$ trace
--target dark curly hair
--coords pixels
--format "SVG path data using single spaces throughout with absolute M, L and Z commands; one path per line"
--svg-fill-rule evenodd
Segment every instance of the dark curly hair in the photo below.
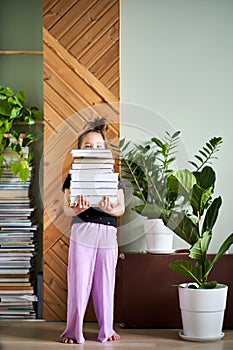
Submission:
M 86 126 L 85 127 L 85 131 L 79 136 L 78 141 L 78 148 L 80 148 L 84 137 L 89 133 L 94 132 L 101 134 L 101 137 L 102 135 L 104 141 L 106 141 L 106 134 L 108 129 L 108 125 L 107 121 L 105 117 L 97 117 L 92 121 L 87 122 Z

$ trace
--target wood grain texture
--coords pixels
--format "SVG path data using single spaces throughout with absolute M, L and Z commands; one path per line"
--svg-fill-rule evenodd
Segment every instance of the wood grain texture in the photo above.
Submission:
M 70 150 L 76 147 L 78 134 L 83 130 L 87 121 L 98 115 L 106 117 L 109 123 L 109 138 L 111 143 L 117 142 L 119 137 L 119 9 L 119 0 L 43 0 L 44 79 L 44 219 L 44 236 L 43 241 L 44 263 L 44 320 L 66 320 L 66 309 L 67 287 L 66 281 L 67 259 L 69 245 L 70 225 L 71 218 L 66 217 L 63 212 L 63 194 L 61 190 L 63 182 L 70 168 L 72 160 Z M 90 302 L 85 319 L 93 322 L 95 318 L 92 304 Z

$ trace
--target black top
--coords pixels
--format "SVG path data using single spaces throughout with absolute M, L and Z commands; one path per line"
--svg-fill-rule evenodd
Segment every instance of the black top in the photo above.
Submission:
M 89 222 L 102 224 L 106 225 L 110 225 L 116 227 L 117 227 L 117 218 L 104 212 L 100 208 L 96 209 L 92 207 L 90 207 L 90 208 L 78 215 L 72 217 L 72 221 L 71 226 L 75 223 Z M 65 189 L 70 189 L 71 176 L 69 173 L 66 178 L 62 187 L 63 193 Z M 118 189 L 123 189 L 122 183 L 121 182 L 119 178 L 118 185 Z

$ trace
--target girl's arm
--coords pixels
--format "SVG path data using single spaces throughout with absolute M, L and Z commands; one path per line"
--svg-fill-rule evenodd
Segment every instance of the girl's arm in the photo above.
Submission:
M 124 194 L 123 189 L 119 189 L 117 195 L 117 204 L 113 204 L 110 200 L 110 197 L 108 196 L 104 196 L 102 200 L 101 200 L 99 204 L 99 208 L 110 215 L 118 217 L 123 215 L 125 211 L 125 209 Z
M 64 213 L 68 216 L 75 216 L 80 214 L 89 208 L 90 208 L 90 203 L 86 200 L 84 196 L 81 196 L 83 195 L 77 197 L 77 202 L 74 203 L 74 207 L 70 207 L 69 201 L 70 195 L 70 191 L 69 189 L 65 189 L 64 194 Z

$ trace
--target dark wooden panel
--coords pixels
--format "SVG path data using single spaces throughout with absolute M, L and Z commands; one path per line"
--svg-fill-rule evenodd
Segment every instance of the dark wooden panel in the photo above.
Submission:
M 119 321 L 127 328 L 182 328 L 179 306 L 177 288 L 172 286 L 189 280 L 168 268 L 168 264 L 173 261 L 187 259 L 187 255 L 181 254 L 160 255 L 137 253 L 125 253 L 125 259 L 119 259 L 118 266 L 118 279 L 120 296 L 119 297 Z M 224 329 L 233 329 L 233 319 L 232 315 L 233 305 L 233 280 L 232 276 L 233 258 L 233 254 L 226 254 L 220 260 L 210 275 L 210 280 L 216 280 L 224 284 L 227 284 L 229 288 L 228 293 L 227 308 L 225 314 Z M 211 260 L 213 255 L 210 255 Z

